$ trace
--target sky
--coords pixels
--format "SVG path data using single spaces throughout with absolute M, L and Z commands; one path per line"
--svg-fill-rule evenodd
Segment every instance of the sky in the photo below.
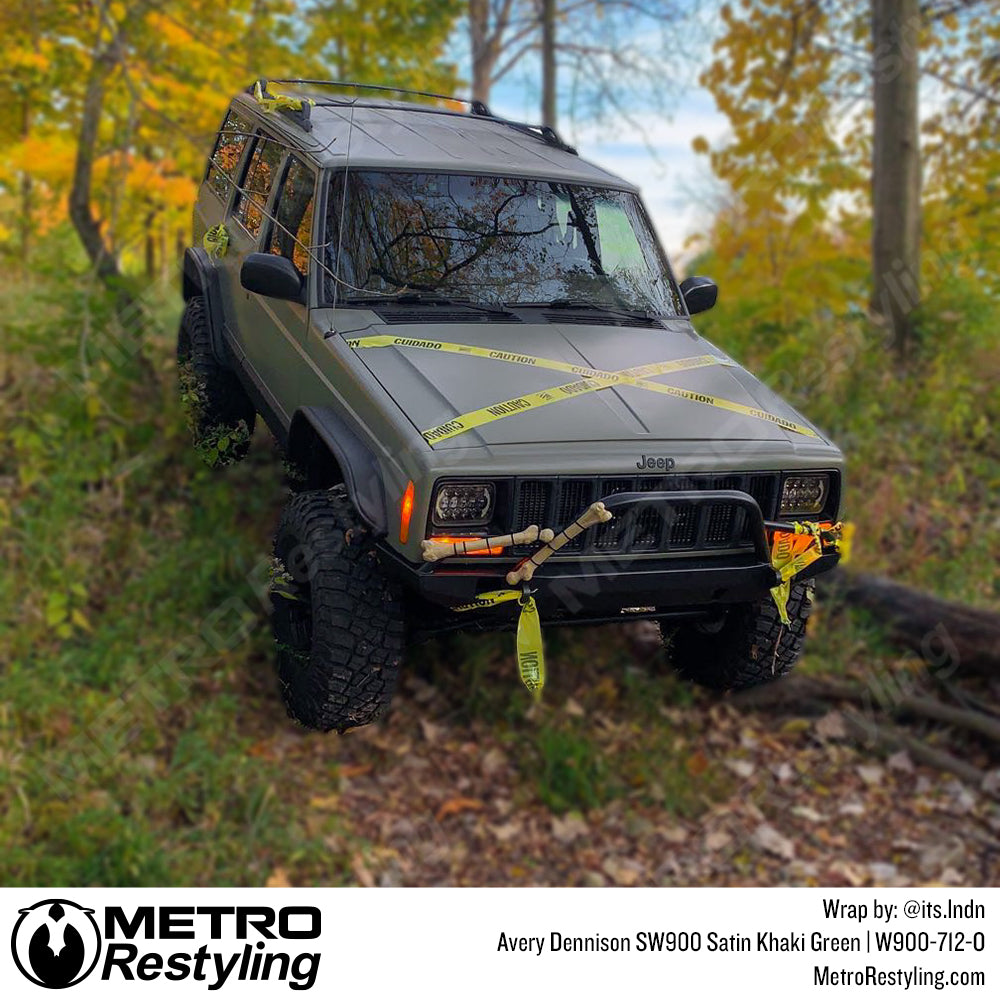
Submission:
M 610 135 L 608 129 L 590 122 L 573 122 L 563 115 L 558 130 L 586 158 L 638 185 L 666 251 L 676 264 L 691 256 L 691 247 L 684 251 L 689 237 L 705 229 L 712 216 L 710 199 L 716 183 L 706 156 L 694 154 L 691 144 L 695 136 L 703 136 L 714 147 L 728 135 L 728 121 L 718 111 L 710 92 L 695 81 L 698 72 L 711 58 L 709 35 L 699 30 L 692 33 L 692 65 L 682 94 L 668 105 L 667 113 L 651 112 L 642 117 L 642 131 L 632 131 L 626 123 L 619 123 Z M 521 73 L 513 73 L 495 86 L 489 103 L 494 113 L 532 123 L 540 120 L 537 66 L 526 65 Z M 455 37 L 454 56 L 462 74 L 467 74 L 468 61 L 463 37 Z M 676 76 L 670 82 L 676 87 Z
M 576 146 L 582 156 L 640 186 L 643 198 L 667 252 L 675 260 L 682 258 L 687 238 L 704 229 L 711 216 L 710 198 L 715 182 L 707 157 L 693 153 L 691 142 L 697 136 L 704 136 L 712 146 L 720 143 L 728 132 L 728 121 L 717 111 L 711 93 L 695 85 L 668 116 L 657 115 L 646 118 L 642 133 L 628 134 L 620 127 L 616 135 L 609 137 L 604 129 L 591 123 L 560 122 L 560 133 Z M 497 87 L 491 102 L 491 110 L 504 116 L 535 122 L 540 118 L 532 102 L 527 108 L 517 85 L 505 83 Z

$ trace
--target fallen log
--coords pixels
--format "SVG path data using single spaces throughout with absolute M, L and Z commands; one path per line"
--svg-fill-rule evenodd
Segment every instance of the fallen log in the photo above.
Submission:
M 885 626 L 891 639 L 920 654 L 932 673 L 945 678 L 961 673 L 1000 674 L 1000 614 L 986 609 L 970 607 L 942 599 L 884 578 L 868 574 L 843 571 L 821 579 L 821 592 L 834 600 L 868 610 Z
M 1000 746 L 1000 718 L 979 710 L 952 706 L 919 691 L 897 691 L 892 701 L 886 701 L 861 683 L 840 679 L 802 675 L 794 675 L 774 684 L 764 685 L 733 695 L 732 704 L 749 709 L 805 709 L 814 713 L 828 711 L 839 703 L 847 702 L 888 716 L 921 718 L 976 733 Z

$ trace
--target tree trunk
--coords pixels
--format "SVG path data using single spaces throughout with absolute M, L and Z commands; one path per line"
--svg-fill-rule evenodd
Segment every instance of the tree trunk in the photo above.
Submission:
M 19 248 L 20 265 L 24 274 L 28 274 L 33 228 L 32 207 L 33 199 L 32 194 L 33 184 L 31 174 L 25 169 L 21 174 L 20 183 L 20 210 L 19 227 L 20 231 Z M 30 136 L 32 123 L 31 108 L 31 102 L 29 98 L 24 98 L 22 107 L 21 139 L 26 142 Z
M 144 260 L 145 266 L 144 270 L 147 281 L 152 281 L 155 276 L 156 270 L 156 247 L 152 229 L 155 218 L 155 213 L 153 209 L 146 214 L 144 228 Z
M 92 212 L 92 188 L 96 141 L 102 113 L 105 83 L 114 66 L 115 58 L 108 48 L 94 56 L 84 96 L 73 178 L 69 199 L 69 215 L 91 263 L 101 280 L 116 280 L 120 275 L 113 256 L 105 245 L 100 224 Z
M 554 130 L 557 126 L 557 74 L 556 51 L 556 0 L 541 0 L 542 69 L 542 123 Z
M 105 88 L 108 79 L 119 64 L 122 40 L 119 32 L 104 48 L 95 48 L 83 99 L 72 185 L 69 195 L 69 216 L 97 276 L 113 294 L 116 311 L 123 326 L 130 327 L 142 313 L 142 307 L 127 286 L 113 252 L 106 244 L 99 220 L 94 216 L 92 208 L 93 186 L 93 172 L 99 128 L 103 111 Z
M 874 120 L 872 182 L 873 229 L 872 236 L 872 312 L 888 329 L 890 344 L 902 358 L 906 356 L 912 337 L 912 312 L 919 302 L 921 204 L 921 168 L 919 144 L 918 59 L 919 0 L 872 0 L 872 13 Z
M 490 38 L 490 17 L 489 0 L 469 0 L 468 13 L 472 68 L 472 99 L 488 104 L 490 96 L 492 74 L 496 58 Z

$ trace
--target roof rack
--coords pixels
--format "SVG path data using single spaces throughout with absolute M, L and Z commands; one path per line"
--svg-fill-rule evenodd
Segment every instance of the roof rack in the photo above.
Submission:
M 404 94 L 463 104 L 468 106 L 472 114 L 485 117 L 494 117 L 485 103 L 479 100 L 462 98 L 456 96 L 392 86 L 360 83 L 352 81 L 324 80 L 319 79 L 285 78 L 272 81 L 281 84 L 333 87 L 360 90 L 368 90 L 387 93 Z
M 511 120 L 495 115 L 484 102 L 448 95 L 385 85 L 369 84 L 347 81 L 295 78 L 286 78 L 269 81 L 278 84 L 329 87 L 371 91 L 394 94 L 404 94 L 467 105 L 471 115 L 488 119 L 540 140 L 556 148 L 574 155 L 578 153 L 577 149 L 564 141 L 554 129 L 546 125 L 536 125 Z M 310 111 L 311 104 L 302 99 L 301 109 L 278 108 L 295 117 L 307 132 L 311 130 Z M 465 114 L 448 108 L 414 105 L 411 110 L 415 112 L 450 115 Z M 314 101 L 315 106 L 322 107 L 344 106 L 345 101 Z M 256 84 L 260 84 L 262 92 L 267 95 L 268 80 L 260 79 L 248 88 L 248 92 L 253 94 Z M 392 110 L 396 106 L 386 103 L 369 105 Z

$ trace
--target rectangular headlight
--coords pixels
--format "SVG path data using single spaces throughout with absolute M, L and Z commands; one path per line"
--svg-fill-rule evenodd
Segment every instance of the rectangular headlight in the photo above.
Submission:
M 494 509 L 495 491 L 492 483 L 450 483 L 439 486 L 435 494 L 432 510 L 432 521 L 436 526 L 476 525 L 484 525 L 489 523 Z
M 829 491 L 829 476 L 825 474 L 793 474 L 784 478 L 779 512 L 779 516 L 785 516 L 809 514 L 818 514 L 824 509 Z

